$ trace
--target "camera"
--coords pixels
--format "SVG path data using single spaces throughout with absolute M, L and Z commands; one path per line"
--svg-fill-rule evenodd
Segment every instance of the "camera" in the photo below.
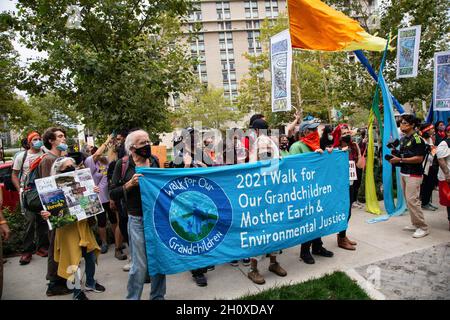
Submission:
M 385 159 L 388 161 L 390 161 L 394 156 L 397 157 L 401 158 L 402 156 L 399 151 L 399 150 L 395 149 L 400 145 L 400 143 L 399 139 L 395 139 L 388 142 L 386 145 L 390 150 L 391 148 L 391 155 L 385 155 Z M 393 164 L 396 165 L 401 165 L 399 164 Z

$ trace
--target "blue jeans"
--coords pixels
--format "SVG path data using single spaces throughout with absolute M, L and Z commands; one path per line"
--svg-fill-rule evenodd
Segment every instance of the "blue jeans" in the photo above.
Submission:
M 128 224 L 129 245 L 131 257 L 131 267 L 128 280 L 127 289 L 128 293 L 126 299 L 131 300 L 140 300 L 142 294 L 143 288 L 147 274 L 147 261 L 144 231 L 143 218 L 141 217 L 129 215 Z M 166 292 L 166 275 L 158 274 L 151 278 L 151 285 L 150 300 L 164 300 L 164 296 Z
M 86 286 L 93 288 L 95 287 L 96 281 L 94 278 L 96 261 L 95 251 L 87 252 L 86 251 L 86 247 L 82 247 L 82 256 L 83 256 L 85 260 Z M 75 298 L 80 294 L 81 290 L 82 289 L 77 289 L 75 288 L 73 292 L 73 297 Z

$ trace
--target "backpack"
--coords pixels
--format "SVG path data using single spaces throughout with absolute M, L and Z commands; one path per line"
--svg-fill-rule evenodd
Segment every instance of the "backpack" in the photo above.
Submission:
M 35 181 L 38 177 L 38 169 L 39 165 L 46 154 L 44 154 L 31 163 L 29 172 L 25 180 L 24 185 L 24 189 L 21 195 L 22 199 L 22 203 L 25 209 L 34 212 L 40 212 L 43 208 L 40 199 L 39 194 L 36 188 Z

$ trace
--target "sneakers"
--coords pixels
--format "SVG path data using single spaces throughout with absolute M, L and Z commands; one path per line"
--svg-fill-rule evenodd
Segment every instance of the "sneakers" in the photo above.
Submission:
M 406 226 L 402 229 L 405 231 L 409 231 L 414 232 L 418 229 L 416 227 L 411 225 L 412 226 Z
M 271 272 L 272 272 L 281 277 L 285 277 L 287 274 L 287 272 L 282 268 L 278 262 L 274 263 L 271 263 L 269 266 L 268 270 Z
M 416 228 L 418 229 L 414 232 L 413 237 L 416 238 L 420 238 L 424 237 L 429 234 L 429 231 L 428 230 L 424 230 L 420 228 Z
M 132 265 L 131 259 L 129 259 L 127 264 L 122 267 L 124 268 L 122 268 L 124 272 L 128 272 L 131 268 L 131 263 Z
M 24 265 L 29 264 L 32 258 L 32 253 L 23 253 L 19 261 L 20 265 Z
M 238 260 L 234 260 L 230 262 L 230 265 L 234 267 L 237 267 L 238 265 Z
M 435 209 L 436 210 L 440 209 L 439 208 L 435 206 L 434 206 L 430 201 L 429 206 Z
M 101 247 L 101 254 L 103 254 L 107 253 L 108 249 L 108 245 L 107 243 L 103 243 Z
M 265 283 L 265 279 L 264 278 L 259 272 L 257 269 L 252 269 L 248 274 L 248 278 L 254 283 L 259 285 L 263 285 Z
M 251 262 L 250 258 L 245 258 L 247 259 L 242 259 L 243 266 L 249 266 Z
M 194 280 L 199 287 L 203 287 L 207 286 L 207 280 L 204 274 L 199 274 L 197 275 L 192 275 L 194 279 Z
M 312 250 L 312 254 L 321 256 L 326 257 L 333 257 L 333 252 L 329 251 L 322 246 L 320 248 L 316 250 L 314 249 Z
M 307 264 L 314 264 L 315 262 L 315 261 L 310 252 L 309 251 L 307 252 L 301 253 L 300 256 L 300 260 L 302 260 Z
M 46 293 L 46 295 L 50 297 L 50 296 L 54 296 L 65 295 L 69 294 L 73 292 L 73 290 L 68 289 L 67 286 L 60 284 L 49 284 Z
M 72 299 L 74 300 L 89 300 L 83 291 L 80 291 L 80 292 L 77 296 Z
M 127 259 L 127 255 L 122 252 L 122 249 L 115 249 L 115 258 L 117 258 L 119 260 L 125 260 Z
M 36 251 L 36 255 L 40 256 L 41 257 L 48 257 L 48 250 L 44 248 L 40 248 Z
M 215 270 L 215 266 L 213 265 L 209 266 L 207 266 L 207 271 L 211 271 Z
M 85 291 L 90 291 L 98 293 L 101 293 L 105 291 L 105 287 L 96 282 L 94 287 L 90 287 L 86 285 L 85 287 Z
M 429 204 L 425 204 L 427 205 L 423 205 L 420 207 L 424 210 L 431 211 L 436 211 L 437 209 L 437 208 Z

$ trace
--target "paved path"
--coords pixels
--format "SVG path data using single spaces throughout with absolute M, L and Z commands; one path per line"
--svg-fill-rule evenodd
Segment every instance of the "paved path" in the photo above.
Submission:
M 333 258 L 317 257 L 315 265 L 307 265 L 299 260 L 299 246 L 284 250 L 279 260 L 288 273 L 287 277 L 281 278 L 267 271 L 268 260 L 263 261 L 259 267 L 266 280 L 266 284 L 262 286 L 255 285 L 246 278 L 247 267 L 234 267 L 227 265 L 216 266 L 215 270 L 207 273 L 208 286 L 201 288 L 196 286 L 188 272 L 167 276 L 167 299 L 232 299 L 250 293 L 255 293 L 274 286 L 300 282 L 338 270 L 358 269 L 362 276 L 369 265 L 376 264 L 384 268 L 380 261 L 396 261 L 395 265 L 403 266 L 404 260 L 417 261 L 417 256 L 435 249 L 429 249 L 445 247 L 444 257 L 448 272 L 440 275 L 443 279 L 447 279 L 450 271 L 448 267 L 450 249 L 442 245 L 450 241 L 446 210 L 442 207 L 436 212 L 425 211 L 426 219 L 431 228 L 431 234 L 425 238 L 413 239 L 410 232 L 402 231 L 403 226 L 411 223 L 408 215 L 393 218 L 388 221 L 375 224 L 367 224 L 366 220 L 375 216 L 359 210 L 354 210 L 350 222 L 348 234 L 350 238 L 358 242 L 357 251 L 347 251 L 337 247 L 335 235 L 328 236 L 323 239 L 325 247 L 336 254 Z M 71 295 L 47 298 L 45 294 L 46 286 L 45 274 L 46 270 L 46 259 L 34 255 L 31 263 L 26 266 L 19 266 L 18 257 L 9 259 L 5 266 L 3 299 L 71 299 Z M 124 299 L 126 293 L 127 273 L 122 271 L 123 262 L 115 259 L 113 255 L 114 250 L 110 249 L 108 253 L 100 256 L 96 277 L 98 281 L 106 287 L 107 291 L 100 294 L 88 293 L 89 299 Z M 435 271 L 434 259 L 423 260 L 417 268 L 414 264 L 405 265 L 417 279 Z M 386 294 L 388 298 L 413 299 L 407 286 L 399 286 L 395 295 Z M 422 281 L 423 285 L 422 295 L 433 297 L 434 287 Z M 149 297 L 149 285 L 145 285 L 143 298 Z M 393 272 L 391 267 L 388 271 L 382 270 L 381 274 L 389 275 Z M 409 258 L 405 254 L 420 251 Z M 385 262 L 392 266 L 393 262 Z M 386 260 L 394 258 L 398 260 Z
M 436 245 L 429 248 L 378 262 L 362 267 L 356 269 L 357 272 L 370 282 L 388 299 L 417 300 L 415 299 L 436 300 L 450 299 L 450 242 L 444 244 Z

